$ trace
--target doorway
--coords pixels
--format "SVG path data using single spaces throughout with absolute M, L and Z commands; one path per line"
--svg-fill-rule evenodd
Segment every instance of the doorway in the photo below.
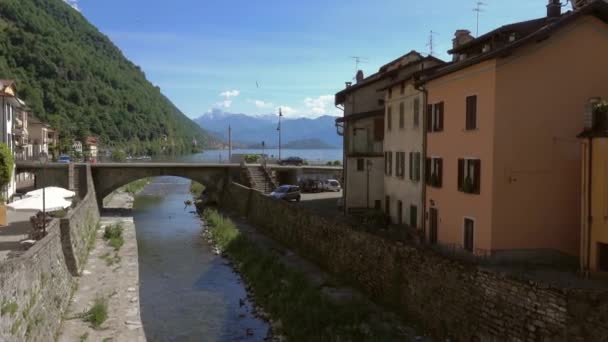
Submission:
M 437 244 L 438 238 L 438 209 L 433 207 L 429 209 L 429 243 L 432 244 Z

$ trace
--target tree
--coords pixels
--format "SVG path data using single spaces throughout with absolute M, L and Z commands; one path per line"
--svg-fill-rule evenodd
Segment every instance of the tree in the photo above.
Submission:
M 3 143 L 0 146 L 0 188 L 4 189 L 11 181 L 14 165 L 14 157 L 8 146 Z M 2 202 L 6 201 L 2 197 Z

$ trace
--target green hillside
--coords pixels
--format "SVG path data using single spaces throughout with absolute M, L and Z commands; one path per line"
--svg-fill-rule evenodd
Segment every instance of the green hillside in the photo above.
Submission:
M 0 78 L 16 80 L 18 93 L 33 109 L 36 115 L 58 128 L 64 147 L 70 139 L 92 134 L 99 136 L 104 145 L 124 147 L 131 153 L 181 153 L 190 151 L 192 139 L 208 145 L 214 143 L 206 133 L 184 115 L 161 93 L 160 89 L 149 83 L 141 69 L 126 59 L 119 49 L 80 14 L 61 0 L 0 0 Z

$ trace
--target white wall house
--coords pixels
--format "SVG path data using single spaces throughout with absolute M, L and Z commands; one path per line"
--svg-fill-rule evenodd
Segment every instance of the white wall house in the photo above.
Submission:
M 16 108 L 20 108 L 20 104 L 16 96 L 15 81 L 5 80 L 0 80 L 0 143 L 6 144 L 14 155 L 14 140 L 13 133 L 14 117 L 16 112 Z M 1 189 L 3 197 L 8 200 L 14 195 L 16 188 L 14 169 L 13 170 L 13 174 L 11 178 L 11 182 L 3 189 Z

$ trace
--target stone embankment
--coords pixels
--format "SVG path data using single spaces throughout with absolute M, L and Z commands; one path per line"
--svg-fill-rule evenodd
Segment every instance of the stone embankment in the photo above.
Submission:
M 117 192 L 106 204 L 107 211 L 103 213 L 100 226 L 96 233 L 96 242 L 80 278 L 77 289 L 68 308 L 58 341 L 146 341 L 145 334 L 141 323 L 139 299 L 139 274 L 137 240 L 133 218 L 127 215 L 122 217 L 120 213 L 128 213 L 128 209 L 132 208 L 133 196 L 125 192 Z M 107 304 L 107 319 L 98 327 L 94 328 L 89 322 L 85 322 L 82 318 L 82 313 L 90 309 L 98 298 L 103 298 Z M 120 225 L 123 231 L 124 244 L 117 250 L 108 243 L 103 237 L 105 226 Z
M 517 278 L 511 275 L 446 258 L 423 246 L 407 245 L 354 230 L 343 223 L 320 217 L 305 209 L 282 201 L 277 201 L 251 189 L 233 183 L 226 188 L 221 201 L 222 206 L 236 212 L 258 228 L 260 232 L 318 265 L 338 278 L 353 285 L 375 301 L 399 313 L 407 320 L 413 320 L 439 337 L 451 337 L 463 341 L 606 341 L 608 334 L 608 290 L 556 287 L 544 283 Z

